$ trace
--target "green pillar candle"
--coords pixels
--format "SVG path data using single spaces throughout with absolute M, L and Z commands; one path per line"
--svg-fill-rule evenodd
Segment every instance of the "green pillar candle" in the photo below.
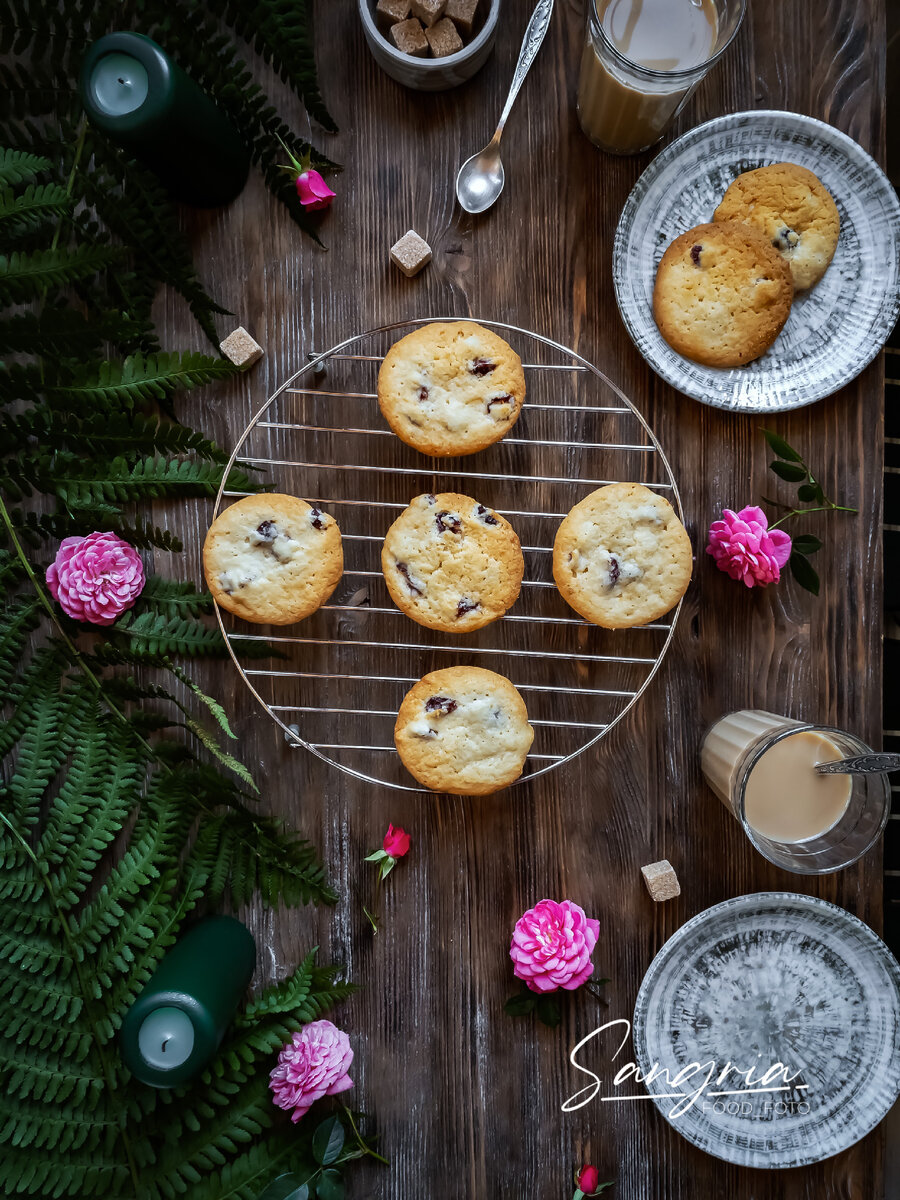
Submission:
M 200 208 L 226 204 L 237 196 L 246 182 L 250 161 L 249 153 L 228 118 L 185 72 L 152 39 L 133 32 L 115 32 L 92 44 L 83 61 L 79 85 L 82 102 L 90 122 L 156 173 L 175 198 Z
M 130 1072 L 143 1083 L 157 1087 L 173 1087 L 186 1082 L 206 1066 L 216 1051 L 250 981 L 257 952 L 252 934 L 240 921 L 222 915 L 204 919 L 190 929 L 165 956 L 125 1017 L 120 1035 L 121 1055 Z

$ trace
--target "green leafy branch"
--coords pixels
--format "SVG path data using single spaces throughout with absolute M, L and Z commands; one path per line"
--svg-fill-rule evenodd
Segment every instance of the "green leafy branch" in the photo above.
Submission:
M 768 465 L 774 474 L 784 481 L 797 484 L 797 497 L 803 507 L 788 505 L 764 496 L 764 501 L 781 511 L 783 515 L 768 527 L 774 529 L 795 518 L 818 512 L 835 512 L 858 513 L 856 508 L 840 504 L 829 498 L 801 454 L 774 431 L 763 429 L 766 442 L 777 458 Z M 792 575 L 799 585 L 817 596 L 820 590 L 820 578 L 809 560 L 810 555 L 818 552 L 823 546 L 822 540 L 810 534 L 801 534 L 792 538 L 792 547 L 789 565 Z
M 562 1000 L 565 993 L 558 991 L 541 993 L 532 991 L 522 982 L 519 991 L 504 1003 L 504 1011 L 508 1016 L 516 1017 L 534 1014 L 541 1023 L 551 1028 L 556 1028 L 562 1021 Z M 605 997 L 599 989 L 609 982 L 609 978 L 591 979 L 583 988 L 602 1003 L 606 1004 Z

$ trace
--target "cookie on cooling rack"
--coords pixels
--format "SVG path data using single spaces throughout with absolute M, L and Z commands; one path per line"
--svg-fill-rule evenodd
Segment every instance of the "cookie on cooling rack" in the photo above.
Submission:
M 430 628 L 458 634 L 474 631 L 501 617 L 518 597 L 524 572 L 524 562 L 519 540 L 512 526 L 502 516 L 468 496 L 453 492 L 416 496 L 388 530 L 381 554 L 382 569 L 390 595 L 399 608 L 416 622 Z
M 291 495 L 263 494 L 242 499 L 224 510 L 210 527 L 203 548 L 203 566 L 207 584 L 217 604 L 232 613 L 250 622 L 286 625 L 310 616 L 331 594 L 343 573 L 342 537 L 333 517 Z
M 759 229 L 789 264 L 795 291 L 809 289 L 821 279 L 833 258 L 840 233 L 840 216 L 832 196 L 813 172 L 796 164 L 783 162 L 756 169 L 739 175 L 728 188 L 714 215 L 716 221 L 743 221 Z
M 569 605 L 588 621 L 611 630 L 647 624 L 663 616 L 679 602 L 691 580 L 692 550 L 688 536 L 669 501 L 639 483 L 618 483 L 598 489 L 572 508 L 561 524 L 554 542 L 553 573 L 558 589 Z
M 391 347 L 380 368 L 377 387 L 379 408 L 395 434 L 409 445 L 431 456 L 452 456 L 472 454 L 503 438 L 519 418 L 525 395 L 525 380 L 520 358 L 502 338 L 472 321 L 431 323 L 407 335 Z
M 702 224 L 677 237 L 667 248 L 657 270 L 653 298 L 653 316 L 662 335 L 675 351 L 700 364 L 718 367 L 739 366 L 759 357 L 773 344 L 790 314 L 794 288 L 789 265 L 765 234 L 755 227 L 735 220 Z
M 394 730 L 395 743 L 402 762 L 418 781 L 433 790 L 460 795 L 489 795 L 514 782 L 521 773 L 534 736 L 523 699 L 508 679 L 485 669 L 459 665 L 427 674 L 407 694 L 400 708 Z

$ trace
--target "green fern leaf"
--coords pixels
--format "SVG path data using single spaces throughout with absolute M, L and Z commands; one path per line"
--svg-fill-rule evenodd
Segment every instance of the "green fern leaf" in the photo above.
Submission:
M 140 612 L 145 606 L 161 613 L 171 619 L 183 616 L 198 617 L 211 613 L 213 609 L 212 596 L 207 592 L 198 592 L 192 583 L 169 579 L 159 575 L 151 575 L 147 579 L 136 608 Z M 185 678 L 184 682 L 192 683 Z
M 0 255 L 0 303 L 9 304 L 24 302 L 38 298 L 50 288 L 60 288 L 92 275 L 114 264 L 120 257 L 120 252 L 112 248 L 85 246 L 68 250 L 63 248 L 34 251 L 30 253 L 13 252 L 9 255 Z
M 31 184 L 22 192 L 16 195 L 11 188 L 0 189 L 0 223 L 40 219 L 49 215 L 59 215 L 69 211 L 73 205 L 66 188 L 56 184 L 35 185 Z
M 48 159 L 31 153 L 7 148 L 0 148 L 0 182 L 7 184 L 17 184 L 32 178 L 39 173 L 49 171 L 52 165 Z
M 163 400 L 172 392 L 181 388 L 190 388 L 235 375 L 238 369 L 225 359 L 218 359 L 192 352 L 144 356 L 140 354 L 133 355 L 121 362 L 104 362 L 98 372 L 81 371 L 71 383 L 56 385 L 52 390 L 57 394 L 76 401 L 104 400 L 127 404 L 150 400 Z

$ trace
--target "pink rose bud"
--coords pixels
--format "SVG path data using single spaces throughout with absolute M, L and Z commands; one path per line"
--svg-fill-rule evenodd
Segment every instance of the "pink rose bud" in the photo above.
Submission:
M 302 206 L 310 211 L 328 208 L 337 194 L 330 189 L 319 172 L 310 168 L 300 173 L 296 179 L 296 189 Z
M 781 570 L 789 560 L 792 548 L 792 538 L 781 529 L 769 529 L 767 515 L 757 506 L 748 506 L 736 513 L 729 509 L 724 509 L 722 518 L 713 522 L 709 531 L 709 543 L 705 552 L 714 558 L 718 569 L 734 580 L 740 580 L 749 588 L 779 582 Z
M 395 828 L 391 823 L 383 840 L 383 851 L 393 858 L 404 857 L 410 848 L 410 836 L 401 828 Z
M 590 1196 L 596 1191 L 599 1183 L 599 1173 L 596 1167 L 588 1164 L 583 1166 L 577 1176 L 577 1186 L 585 1195 Z
M 141 557 L 132 546 L 111 532 L 94 532 L 85 537 L 70 537 L 63 540 L 54 561 L 47 569 L 46 579 L 50 592 L 66 614 L 76 620 L 98 625 L 112 625 L 124 610 L 131 608 L 145 585 L 145 577 Z

